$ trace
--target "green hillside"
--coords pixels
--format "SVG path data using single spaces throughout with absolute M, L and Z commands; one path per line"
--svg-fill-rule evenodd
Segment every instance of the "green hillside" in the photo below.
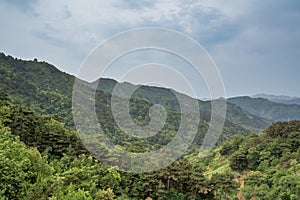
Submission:
M 14 58 L 10 56 L 7 56 L 2 53 L 0 56 L 0 80 L 1 78 L 0 90 L 6 93 L 10 98 L 18 100 L 31 109 L 39 113 L 44 114 L 56 115 L 58 120 L 69 126 L 73 127 L 73 117 L 71 113 L 71 100 L 74 81 L 75 77 L 60 71 L 53 66 L 45 62 L 29 61 L 25 61 Z M 225 133 L 222 140 L 230 138 L 235 134 L 244 134 L 256 130 L 260 130 L 268 126 L 269 123 L 246 112 L 233 105 L 228 104 L 227 115 L 227 120 L 225 126 Z M 180 108 L 178 102 L 173 93 L 169 89 L 146 86 L 142 86 L 133 94 L 133 101 L 143 104 L 145 101 L 151 104 L 161 104 L 172 113 L 178 113 Z M 109 109 L 112 89 L 117 82 L 110 79 L 101 79 L 98 89 L 97 107 L 100 109 Z M 202 122 L 203 127 L 210 121 L 210 102 L 198 101 L 200 106 Z M 83 85 L 88 90 L 95 87 L 95 83 L 89 83 L 82 81 Z M 133 86 L 128 83 L 118 83 L 125 89 Z M 141 113 L 148 113 L 147 106 L 136 106 L 144 109 Z M 174 92 L 178 95 L 180 95 L 189 100 L 191 97 Z M 106 116 L 111 115 L 109 110 L 105 110 Z M 112 120 L 109 116 L 104 124 L 114 124 L 112 123 L 106 123 L 108 119 Z M 116 129 L 111 126 L 110 129 Z M 239 113 L 238 117 L 235 113 Z
M 72 124 L 72 118 L 70 110 L 71 106 L 71 99 L 74 77 L 58 70 L 57 68 L 45 62 L 27 61 L 20 60 L 0 53 L 0 78 L 1 82 L 0 87 L 0 91 L 5 92 L 10 97 L 23 103 L 33 110 L 43 114 L 50 114 L 57 115 L 63 118 L 64 123 Z
M 234 98 L 228 99 L 228 101 L 235 104 L 239 106 L 243 109 L 256 116 L 270 120 L 274 122 L 278 121 L 299 120 L 300 118 L 300 105 L 299 105 L 294 104 L 290 105 L 279 103 L 277 103 L 261 98 L 239 97 Z
M 188 101 L 191 97 L 188 96 L 169 89 L 157 87 L 141 86 L 136 91 L 133 95 L 133 98 L 140 99 L 146 99 L 153 104 L 159 103 L 165 107 L 174 110 L 179 111 L 180 107 L 176 97 L 177 95 Z M 249 131 L 258 131 L 263 129 L 270 125 L 271 121 L 262 117 L 258 117 L 239 107 L 232 103 L 227 103 L 227 108 L 226 119 L 231 122 L 240 126 Z M 114 80 L 108 79 L 100 79 L 98 83 L 97 89 L 101 91 L 107 92 L 111 94 L 116 84 L 120 87 L 126 92 L 130 89 L 127 88 L 133 88 L 137 86 L 127 83 L 119 83 Z M 211 101 L 202 101 L 198 100 L 200 108 L 201 114 L 205 121 L 210 121 Z M 95 83 L 91 84 L 95 87 Z
M 250 134 L 250 131 L 259 131 L 265 128 L 270 124 L 270 120 L 255 116 L 241 107 L 231 103 L 227 103 L 227 117 L 223 131 L 218 141 L 217 146 L 204 157 L 200 147 L 209 124 L 211 107 L 211 101 L 199 101 L 201 117 L 196 117 L 194 111 L 190 110 L 188 117 L 189 124 L 199 123 L 198 131 L 194 140 L 188 151 L 172 164 L 159 170 L 142 174 L 127 173 L 119 171 L 117 167 L 110 167 L 94 158 L 83 145 L 74 127 L 73 117 L 71 112 L 73 84 L 75 77 L 62 72 L 46 62 L 28 61 L 19 60 L 6 55 L 0 54 L 0 189 L 0 199 L 31 199 L 70 200 L 76 199 L 123 200 L 143 200 L 158 199 L 162 200 L 219 199 L 297 199 L 300 190 L 299 161 L 300 122 L 296 121 L 275 123 L 260 135 Z M 126 89 L 135 86 L 128 83 L 119 83 L 110 79 L 100 79 L 101 85 L 81 81 L 83 87 L 87 92 L 97 87 L 95 108 L 99 123 L 111 141 L 119 147 L 131 152 L 145 152 L 158 149 L 167 144 L 172 140 L 178 131 L 181 115 L 178 101 L 171 90 L 163 88 L 143 86 L 134 92 L 129 104 L 129 113 L 136 124 L 143 126 L 149 123 L 149 109 L 155 104 L 160 104 L 164 106 L 167 113 L 166 123 L 157 135 L 144 139 L 128 135 L 117 125 L 112 114 L 111 104 L 112 88 L 117 84 Z M 114 158 L 112 152 L 102 148 L 97 152 L 104 157 Z M 191 97 L 175 92 L 176 96 L 181 94 L 187 103 Z M 123 96 L 119 95 L 116 100 L 123 101 Z
M 173 199 L 177 200 L 196 199 L 283 199 L 296 200 L 300 194 L 300 177 L 299 173 L 300 149 L 300 121 L 282 122 L 276 123 L 264 131 L 262 135 L 251 134 L 243 136 L 239 135 L 212 150 L 206 157 L 200 158 L 198 154 L 192 153 L 181 158 L 168 167 L 150 173 L 136 174 L 120 172 L 115 168 L 106 166 L 89 155 L 80 143 L 76 134 L 72 129 L 67 128 L 51 116 L 47 115 L 41 115 L 12 100 L 5 94 L 1 92 L 0 99 L 0 199 L 49 199 L 74 200 L 81 199 L 134 200 L 157 199 L 166 200 Z

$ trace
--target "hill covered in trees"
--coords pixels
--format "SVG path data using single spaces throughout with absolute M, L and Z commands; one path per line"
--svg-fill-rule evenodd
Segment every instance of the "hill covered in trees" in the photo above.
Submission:
M 2 93 L 0 103 L 0 140 L 1 168 L 0 195 L 1 199 L 119 199 L 127 200 L 142 199 L 233 199 L 241 198 L 250 199 L 295 199 L 299 198 L 300 186 L 299 164 L 300 156 L 300 122 L 296 121 L 275 123 L 267 129 L 259 136 L 255 134 L 243 135 L 237 135 L 231 140 L 213 149 L 206 157 L 202 158 L 196 153 L 186 155 L 169 166 L 154 172 L 142 174 L 135 174 L 119 172 L 113 167 L 108 167 L 95 159 L 84 149 L 73 130 L 64 126 L 50 115 L 41 115 L 9 99 L 6 95 Z
M 45 62 L 31 61 L 25 61 L 0 53 L 0 91 L 4 92 L 14 99 L 17 99 L 33 110 L 39 113 L 57 115 L 62 118 L 63 122 L 69 126 L 73 125 L 71 110 L 72 102 L 72 94 L 75 77 L 66 73 L 60 71 L 52 65 Z M 155 103 L 160 104 L 167 108 L 176 112 L 180 112 L 179 104 L 174 94 L 182 96 L 188 99 L 192 98 L 169 89 L 147 86 L 141 86 L 135 93 L 133 98 L 137 100 L 146 100 L 152 104 Z M 228 124 L 232 124 L 239 129 L 238 133 L 244 132 L 245 133 L 255 130 L 261 130 L 270 125 L 270 121 L 257 117 L 235 105 L 228 103 L 227 108 L 227 118 Z M 104 94 L 104 99 L 111 95 L 113 87 L 118 84 L 124 89 L 132 87 L 130 83 L 119 83 L 111 79 L 100 79 L 98 86 L 93 83 L 82 82 L 87 89 L 97 87 L 100 100 Z M 198 100 L 202 118 L 206 121 L 210 121 L 210 101 L 202 101 Z M 99 101 L 95 103 L 102 104 Z M 101 105 L 100 107 L 105 107 Z
M 200 147 L 209 124 L 211 101 L 198 101 L 201 112 L 201 118 L 189 117 L 190 123 L 199 122 L 198 131 L 194 141 L 187 152 L 171 165 L 156 171 L 140 174 L 120 172 L 117 167 L 111 167 L 97 160 L 90 154 L 82 143 L 74 127 L 72 112 L 72 93 L 75 77 L 62 72 L 45 62 L 19 60 L 0 53 L 0 199 L 40 199 L 65 200 L 69 199 L 130 200 L 158 199 L 162 200 L 223 199 L 298 199 L 300 188 L 299 166 L 300 154 L 300 121 L 278 122 L 268 127 L 270 120 L 258 117 L 245 110 L 241 107 L 232 103 L 227 103 L 227 117 L 223 131 L 216 147 L 203 158 Z M 82 81 L 82 86 L 89 90 L 97 88 L 96 97 L 96 111 L 99 122 L 112 142 L 131 152 L 145 152 L 162 147 L 172 140 L 177 130 L 181 115 L 178 102 L 174 95 L 174 91 L 168 89 L 146 86 L 140 87 L 133 95 L 129 105 L 130 115 L 137 124 L 144 125 L 149 122 L 149 110 L 152 105 L 159 104 L 164 106 L 168 115 L 164 127 L 157 136 L 144 139 L 127 136 L 115 123 L 111 110 L 111 102 L 112 88 L 118 83 L 124 88 L 133 87 L 128 83 L 119 83 L 110 79 L 100 79 L 100 86 Z M 260 135 L 250 133 L 254 130 L 260 130 L 267 128 Z M 102 151 L 107 156 L 111 156 L 108 152 Z

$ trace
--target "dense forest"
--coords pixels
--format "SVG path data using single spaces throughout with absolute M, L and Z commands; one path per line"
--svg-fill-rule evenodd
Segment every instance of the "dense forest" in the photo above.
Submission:
M 0 111 L 1 115 L 0 128 L 1 175 L 0 194 L 2 199 L 144 199 L 148 197 L 154 199 L 233 199 L 243 196 L 247 199 L 254 197 L 258 199 L 297 199 L 300 194 L 299 160 L 300 156 L 300 122 L 296 121 L 275 123 L 267 129 L 259 136 L 255 134 L 236 136 L 231 140 L 220 145 L 211 151 L 207 157 L 199 158 L 198 154 L 193 153 L 183 157 L 168 167 L 155 172 L 143 174 L 133 174 L 118 172 L 117 168 L 108 167 L 94 159 L 82 146 L 74 130 L 68 128 L 51 116 L 38 114 L 21 105 L 11 101 L 6 95 L 2 93 Z
M 0 199 L 49 199 L 66 200 L 70 199 L 129 200 L 144 200 L 159 199 L 163 200 L 222 199 L 279 199 L 286 200 L 299 199 L 300 193 L 300 121 L 276 122 L 253 115 L 234 104 L 228 103 L 227 119 L 225 123 L 224 130 L 216 147 L 209 152 L 205 157 L 201 156 L 200 148 L 204 134 L 208 128 L 210 113 L 210 102 L 199 101 L 200 108 L 203 114 L 199 120 L 199 129 L 195 139 L 189 150 L 171 165 L 153 172 L 138 174 L 119 171 L 117 166 L 111 167 L 93 157 L 82 144 L 74 127 L 71 111 L 71 99 L 74 77 L 60 71 L 45 62 L 29 61 L 20 60 L 1 54 L 0 61 Z M 112 80 L 102 79 L 105 83 L 98 90 L 96 97 L 96 105 L 99 122 L 113 142 L 132 152 L 143 152 L 159 148 L 169 142 L 176 132 L 180 118 L 178 104 L 168 89 L 144 86 L 135 95 L 130 103 L 130 113 L 137 124 L 141 125 L 149 123 L 148 109 L 155 103 L 160 103 L 166 107 L 168 117 L 165 125 L 158 136 L 147 139 L 139 139 L 126 136 L 114 122 L 110 107 L 111 89 L 117 83 Z M 82 83 L 85 87 L 90 88 L 95 87 L 93 83 Z M 261 134 L 250 133 L 255 130 Z

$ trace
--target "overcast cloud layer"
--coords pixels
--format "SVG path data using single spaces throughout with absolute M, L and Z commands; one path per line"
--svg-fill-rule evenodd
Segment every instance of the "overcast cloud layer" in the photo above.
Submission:
M 226 88 L 227 96 L 248 95 L 259 93 L 285 94 L 295 96 L 300 96 L 298 84 L 300 73 L 300 1 L 296 0 L 276 1 L 268 0 L 264 1 L 252 0 L 237 1 L 205 0 L 192 1 L 180 0 L 150 1 L 90 0 L 86 1 L 72 0 L 5 0 L 0 2 L 0 42 L 1 46 L 0 51 L 20 58 L 29 59 L 37 58 L 51 63 L 62 70 L 72 74 L 76 74 L 83 60 L 96 45 L 115 34 L 129 29 L 153 26 L 173 29 L 184 33 L 193 38 L 206 48 L 222 73 Z

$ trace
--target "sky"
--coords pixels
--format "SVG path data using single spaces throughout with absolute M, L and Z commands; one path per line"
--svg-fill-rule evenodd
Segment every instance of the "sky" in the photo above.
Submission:
M 73 0 L 1 0 L 0 5 L 0 51 L 12 56 L 24 59 L 32 59 L 36 58 L 41 61 L 46 61 L 56 66 L 61 70 L 74 75 L 78 74 L 80 67 L 96 46 L 115 35 L 128 30 L 146 27 L 158 27 L 174 30 L 184 34 L 202 45 L 218 68 L 224 83 L 227 97 L 261 93 L 296 96 L 300 96 L 298 84 L 300 73 L 300 0 L 267 0 L 263 1 L 253 0 L 238 1 L 234 0 L 162 0 L 158 1 L 154 0 L 89 0 L 85 1 Z M 110 74 L 112 76 L 121 70 L 129 60 L 135 59 L 147 62 L 158 61 L 152 57 L 172 60 L 162 64 L 178 65 L 177 58 L 157 52 L 146 51 L 141 54 L 131 55 L 114 67 Z M 198 97 L 207 97 L 204 78 L 198 86 L 193 85 L 193 89 L 201 91 Z M 186 92 L 179 85 L 168 86 L 182 92 Z M 187 79 L 193 79 L 191 70 L 187 75 Z M 165 76 L 165 79 L 172 79 L 172 76 Z M 187 70 L 190 66 L 186 66 L 183 71 Z M 138 79 L 136 83 L 143 80 Z

